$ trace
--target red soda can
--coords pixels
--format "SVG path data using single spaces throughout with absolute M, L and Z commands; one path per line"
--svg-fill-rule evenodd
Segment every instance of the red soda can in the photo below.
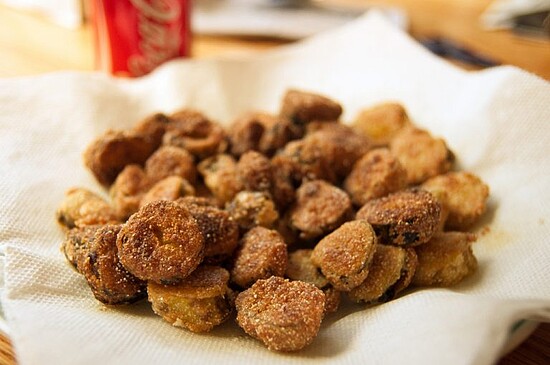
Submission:
M 190 12 L 191 0 L 91 0 L 91 14 L 94 25 L 96 64 L 98 68 L 113 74 L 123 76 L 140 76 L 148 73 L 162 63 L 173 58 L 190 56 L 191 41 Z

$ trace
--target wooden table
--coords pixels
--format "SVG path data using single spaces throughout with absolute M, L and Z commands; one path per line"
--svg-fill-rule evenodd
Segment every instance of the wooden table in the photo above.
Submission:
M 372 0 L 367 3 L 400 6 L 406 10 L 410 19 L 410 32 L 415 38 L 441 37 L 451 40 L 473 51 L 490 57 L 503 64 L 515 65 L 550 81 L 550 41 L 523 38 L 508 31 L 484 31 L 479 24 L 479 16 L 490 0 Z M 71 70 L 86 71 L 93 70 L 93 48 L 90 26 L 86 25 L 80 29 L 71 31 L 52 24 L 38 15 L 14 10 L 0 6 L 0 77 L 31 75 L 60 70 Z M 285 40 L 249 38 L 195 36 L 192 55 L 198 58 L 224 54 L 256 53 L 289 42 Z M 550 324 L 542 324 L 521 346 L 500 361 L 500 365 L 532 365 L 546 364 L 550 356 Z M 8 339 L 0 335 L 0 364 L 15 364 L 15 359 Z M 354 6 L 365 5 L 366 1 L 356 0 L 339 0 L 340 3 L 348 3 Z

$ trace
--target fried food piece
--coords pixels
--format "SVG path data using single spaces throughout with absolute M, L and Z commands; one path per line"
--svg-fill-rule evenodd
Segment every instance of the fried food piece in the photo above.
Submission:
M 485 211 L 486 207 L 486 203 L 489 193 L 489 187 L 478 177 L 473 174 L 466 172 L 450 172 L 444 175 L 437 176 L 426 181 L 421 187 L 430 192 L 444 190 L 445 194 L 441 195 L 441 203 L 448 211 L 448 216 L 445 225 L 448 230 L 464 230 L 471 226 Z
M 56 212 L 56 216 L 59 223 L 66 228 L 71 228 L 92 225 L 98 225 L 118 222 L 118 219 L 113 208 L 102 198 L 89 190 L 82 188 L 71 188 L 65 193 L 65 197 Z
M 336 121 L 342 113 L 342 108 L 340 104 L 322 95 L 298 90 L 290 89 L 284 95 L 281 106 L 280 115 L 290 120 L 297 125 L 304 125 L 312 121 Z
M 236 248 L 239 240 L 239 228 L 236 222 L 232 218 L 229 213 L 214 206 L 206 199 L 202 198 L 195 199 L 181 198 L 175 201 L 176 203 L 185 206 L 196 220 L 203 234 L 204 238 L 205 250 L 204 254 L 205 258 L 204 261 L 211 264 L 219 263 L 230 257 Z
M 199 267 L 189 276 L 177 285 L 165 285 L 151 282 L 147 284 L 148 299 L 152 304 L 153 311 L 165 320 L 175 326 L 185 328 L 193 332 L 207 332 L 227 319 L 231 313 L 230 296 L 230 289 L 228 288 L 229 274 L 226 270 L 220 267 L 204 265 Z
M 389 102 L 374 106 L 370 108 L 362 110 L 355 119 L 352 124 L 353 129 L 365 136 L 376 146 L 387 146 L 393 138 L 405 127 L 412 125 L 403 106 L 398 103 Z
M 181 197 L 195 194 L 195 189 L 187 180 L 179 176 L 170 176 L 161 180 L 151 187 L 143 196 L 140 202 L 140 207 L 155 201 L 162 200 L 174 201 Z
M 234 283 L 243 288 L 247 288 L 259 279 L 267 279 L 273 275 L 278 276 L 284 276 L 287 267 L 288 259 L 287 247 L 281 236 L 277 231 L 258 226 L 251 229 L 244 235 L 241 241 L 240 246 L 235 255 L 235 259 L 231 273 L 231 279 Z
M 248 151 L 242 155 L 237 164 L 238 175 L 242 182 L 245 190 L 265 192 L 269 192 L 272 186 L 273 172 L 270 160 L 262 154 L 255 151 Z
M 418 286 L 451 286 L 458 283 L 477 269 L 477 261 L 473 253 L 471 246 L 476 239 L 475 235 L 470 233 L 456 232 L 445 232 L 443 233 L 437 233 L 430 241 L 425 244 L 415 248 L 418 258 L 418 265 L 412 283 Z
M 241 191 L 235 197 L 226 207 L 226 209 L 236 223 L 243 232 L 248 230 L 256 226 L 260 226 L 268 228 L 272 228 L 279 217 L 279 215 L 273 202 L 267 194 L 261 192 Z
M 261 112 L 252 112 L 244 115 L 236 119 L 229 128 L 228 135 L 231 145 L 231 153 L 235 156 L 240 156 L 249 150 L 258 151 L 268 156 L 272 156 L 278 149 L 283 147 L 293 136 L 291 123 L 287 119 Z
M 96 230 L 93 238 L 90 242 L 89 249 L 86 256 L 78 267 L 88 283 L 95 298 L 103 303 L 112 305 L 132 303 L 146 296 L 146 283 L 140 280 L 126 270 L 119 261 L 116 242 L 118 233 L 121 229 L 121 225 L 106 225 Z
M 311 261 L 312 249 L 300 249 L 289 254 L 289 260 L 285 276 L 292 280 L 297 280 L 310 283 L 323 290 L 325 297 L 325 311 L 328 313 L 337 311 L 340 301 L 340 292 L 333 288 L 328 281 L 319 270 Z
M 308 181 L 320 179 L 335 183 L 337 179 L 335 172 L 330 167 L 328 159 L 324 153 L 330 151 L 327 149 L 323 149 L 324 145 L 319 146 L 310 139 L 306 138 L 289 142 L 281 152 L 272 159 L 272 165 L 282 167 L 281 171 L 288 180 L 292 186 L 299 187 L 303 181 Z M 277 171 L 276 177 L 280 174 L 279 170 L 274 170 Z
M 137 211 L 141 200 L 146 191 L 150 189 L 150 181 L 147 177 L 144 171 L 139 165 L 131 164 L 132 165 L 127 165 L 117 177 L 110 189 L 110 196 L 113 203 L 113 207 L 117 216 L 121 221 L 125 221 L 129 216 Z
M 427 191 L 417 188 L 412 188 L 391 194 L 387 196 L 369 201 L 357 212 L 356 219 L 366 220 L 372 225 L 378 237 L 380 243 L 401 246 L 415 246 L 420 245 L 428 241 L 436 231 L 440 221 L 440 214 L 441 208 L 439 202 Z
M 272 187 L 270 192 L 273 200 L 280 212 L 284 212 L 295 200 L 295 190 L 293 182 L 293 165 L 290 160 L 282 156 L 276 156 L 272 158 L 271 162 L 273 174 Z
M 145 162 L 158 146 L 155 142 L 148 137 L 140 135 L 130 131 L 119 131 L 109 130 L 91 143 L 84 152 L 84 163 L 89 168 L 100 183 L 105 186 L 110 186 L 126 165 L 133 164 L 141 165 Z
M 319 147 L 330 169 L 334 170 L 338 180 L 344 179 L 351 171 L 355 162 L 371 149 L 371 143 L 367 138 L 357 133 L 349 126 L 339 123 L 327 123 L 320 129 L 307 135 L 306 139 L 313 145 Z
M 353 203 L 358 206 L 362 206 L 368 201 L 372 199 L 382 197 L 402 189 L 406 186 L 406 172 L 397 159 L 385 148 L 379 148 L 366 153 L 360 160 L 356 162 L 351 172 L 346 179 L 344 183 L 344 188 L 350 195 Z
M 164 135 L 163 140 L 163 144 L 184 148 L 199 159 L 202 159 L 225 151 L 227 147 L 225 132 L 221 126 L 211 121 L 201 113 L 197 111 L 189 109 L 185 109 L 170 115 L 170 118 L 172 122 Z
M 87 255 L 90 246 L 90 242 L 93 238 L 96 231 L 103 225 L 96 225 L 94 226 L 86 226 L 73 228 L 67 231 L 64 241 L 62 242 L 61 249 L 69 263 L 79 272 L 79 266 Z
M 314 180 L 303 184 L 297 191 L 297 200 L 290 213 L 290 224 L 292 228 L 300 232 L 300 238 L 306 240 L 312 239 L 323 235 L 333 230 L 352 217 L 352 209 L 351 202 L 347 194 L 340 189 L 322 180 Z
M 352 289 L 348 295 L 353 301 L 366 303 L 385 302 L 392 299 L 409 285 L 414 275 L 417 263 L 416 255 L 413 248 L 408 248 L 404 249 L 399 247 L 386 245 L 377 244 L 367 278 L 358 286 Z
M 169 127 L 171 123 L 170 119 L 163 113 L 156 113 L 152 115 L 147 117 L 137 124 L 132 130 L 136 134 L 145 138 L 148 142 L 156 146 L 155 149 L 161 145 L 163 136 L 165 132 Z
M 162 146 L 148 158 L 145 164 L 145 170 L 148 177 L 153 183 L 170 176 L 179 176 L 187 180 L 189 183 L 194 184 L 196 180 L 197 174 L 193 156 L 189 152 L 182 148 L 171 146 Z
M 298 280 L 310 283 L 321 289 L 328 286 L 329 282 L 319 270 L 311 261 L 312 249 L 299 249 L 289 254 L 288 267 L 287 265 L 286 276 L 292 280 Z
M 204 254 L 204 240 L 203 235 L 196 221 L 187 209 L 173 202 L 167 201 L 156 201 L 140 208 L 138 212 L 131 216 L 118 234 L 117 245 L 119 258 L 124 267 L 138 278 L 159 283 L 173 283 L 185 278 L 201 264 Z
M 237 323 L 249 335 L 263 342 L 270 350 L 281 351 L 297 351 L 310 344 L 318 333 L 324 314 L 325 296 L 322 291 L 311 284 L 298 281 L 293 281 L 273 276 L 266 280 L 259 280 L 252 287 L 238 295 L 236 299 Z
M 372 260 L 375 250 L 377 240 L 373 228 L 365 221 L 352 221 L 343 224 L 337 229 L 322 239 L 314 248 L 311 257 L 311 262 L 320 269 L 323 274 L 332 285 L 336 289 L 340 291 L 349 291 L 363 282 L 369 273 L 369 266 Z
M 429 132 L 414 127 L 410 127 L 404 129 L 393 138 L 390 144 L 390 151 L 395 155 L 407 172 L 407 182 L 411 185 L 422 183 L 429 178 L 448 172 L 451 168 L 455 158 L 443 139 L 432 137 Z
M 205 184 L 214 196 L 222 205 L 232 200 L 238 192 L 244 189 L 243 183 L 242 182 L 238 175 L 236 162 L 232 156 L 225 154 L 219 154 L 206 159 L 202 161 L 198 164 L 198 171 L 203 177 Z

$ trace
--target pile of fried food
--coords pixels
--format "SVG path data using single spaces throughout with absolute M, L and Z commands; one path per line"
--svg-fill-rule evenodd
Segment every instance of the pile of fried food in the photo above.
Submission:
M 342 105 L 322 95 L 296 90 L 287 90 L 278 115 L 249 111 L 225 129 L 198 111 L 186 109 L 170 115 L 155 114 L 138 123 L 132 130 L 108 131 L 89 145 L 84 154 L 85 164 L 110 194 L 110 202 L 85 188 L 70 188 L 56 214 L 67 234 L 61 248 L 69 262 L 85 277 L 96 299 L 108 305 L 129 304 L 148 296 L 155 313 L 174 325 L 196 332 L 206 332 L 225 321 L 234 310 L 239 327 L 274 351 L 297 351 L 313 341 L 326 314 L 337 310 L 341 299 L 370 304 L 388 302 L 409 286 L 453 286 L 475 271 L 478 264 L 470 247 L 477 237 L 467 231 L 485 211 L 489 187 L 472 173 L 453 171 L 454 156 L 444 141 L 413 124 L 400 104 L 386 103 L 362 111 L 349 126 L 339 122 Z

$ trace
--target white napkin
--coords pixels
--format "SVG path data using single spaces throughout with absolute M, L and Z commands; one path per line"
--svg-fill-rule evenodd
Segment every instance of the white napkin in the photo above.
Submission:
M 550 193 L 549 127 L 550 84 L 511 66 L 474 73 L 463 72 L 432 56 L 374 12 L 338 30 L 249 59 L 227 60 L 175 61 L 138 80 L 114 79 L 101 74 L 63 73 L 0 81 L 0 241 L 5 254 L 4 283 L 1 302 L 20 364 L 212 364 L 274 364 L 282 362 L 296 364 L 491 364 L 496 360 L 513 324 L 522 318 L 550 321 L 550 228 L 549 211 Z M 225 123 L 247 109 L 261 109 L 276 112 L 282 93 L 290 86 L 324 93 L 342 102 L 346 111 L 343 119 L 349 120 L 360 108 L 390 99 L 402 102 L 416 123 L 445 138 L 458 157 L 460 166 L 481 176 L 491 187 L 489 210 L 479 228 L 490 226 L 488 232 L 481 235 L 474 248 L 480 264 L 478 273 L 454 288 L 409 291 L 398 299 L 376 307 L 348 306 L 325 320 L 319 335 L 311 345 L 299 353 L 285 354 L 271 352 L 244 334 L 231 320 L 208 334 L 198 335 L 171 326 L 153 314 L 146 300 L 135 306 L 108 309 L 94 300 L 83 279 L 71 269 L 58 249 L 64 235 L 54 221 L 54 212 L 67 188 L 76 185 L 102 191 L 81 162 L 81 153 L 89 141 L 108 127 L 126 128 L 153 111 L 170 112 L 185 105 L 203 110 L 211 117 Z
M 193 16 L 192 21 L 193 31 L 198 34 L 235 35 L 274 37 L 293 39 L 298 39 L 313 35 L 342 25 L 363 14 L 367 9 L 373 7 L 366 4 L 357 7 L 339 6 L 310 1 L 246 0 L 194 0 L 193 5 Z M 380 7 L 376 7 L 395 25 L 405 29 L 408 23 L 406 13 L 397 7 Z M 293 7 L 290 3 L 299 3 Z

